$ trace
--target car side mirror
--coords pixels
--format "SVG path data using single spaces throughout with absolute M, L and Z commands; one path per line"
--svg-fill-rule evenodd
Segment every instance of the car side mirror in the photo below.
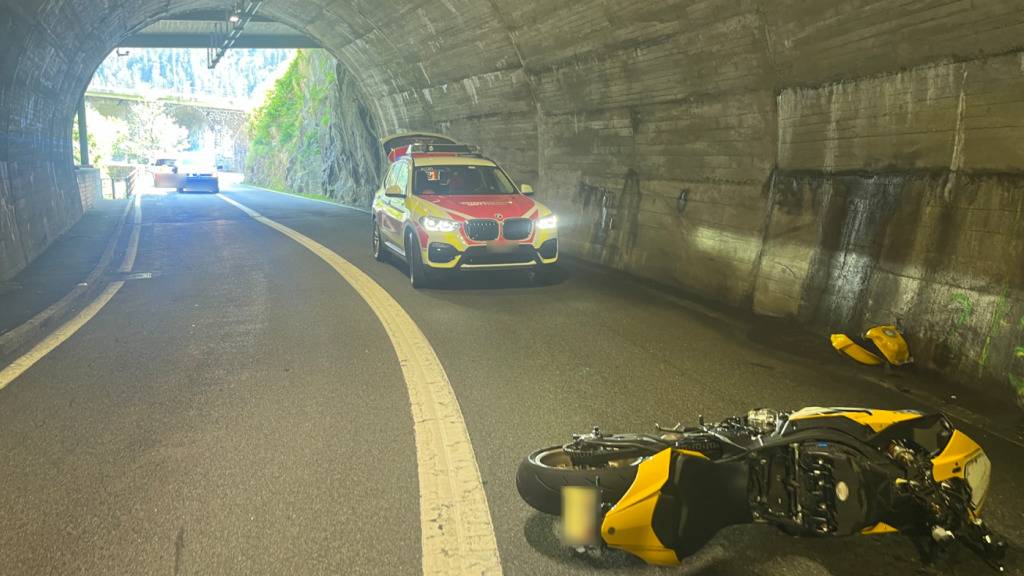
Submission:
M 521 189 L 521 193 L 525 195 L 532 195 L 534 194 L 534 190 L 531 185 L 527 184 L 522 184 L 520 188 Z
M 392 185 L 387 187 L 385 191 L 385 196 L 390 197 L 403 197 L 405 196 L 404 192 L 400 186 L 396 185 Z

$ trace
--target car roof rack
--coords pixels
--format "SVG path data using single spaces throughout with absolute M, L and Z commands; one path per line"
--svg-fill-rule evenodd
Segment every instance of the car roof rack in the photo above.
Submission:
M 480 148 L 474 145 L 424 142 L 414 142 L 407 147 L 405 154 L 422 155 L 440 155 L 484 157 Z

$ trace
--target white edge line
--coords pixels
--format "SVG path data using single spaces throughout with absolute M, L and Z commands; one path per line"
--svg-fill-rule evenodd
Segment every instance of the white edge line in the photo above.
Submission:
M 307 197 L 287 192 L 275 190 L 245 183 L 244 182 L 239 185 L 259 190 L 287 196 L 308 201 L 321 203 L 336 207 L 357 211 L 366 214 L 371 214 L 370 210 L 359 207 L 341 203 Z M 230 192 L 230 189 L 224 192 Z
M 255 211 L 228 197 L 218 194 L 222 199 L 238 208 L 258 222 L 288 237 L 317 256 L 336 271 L 362 298 L 378 318 L 391 342 L 403 373 L 412 412 L 419 484 L 422 561 L 422 573 L 426 576 L 446 576 L 450 574 L 501 575 L 502 567 L 485 491 L 470 437 L 457 398 L 440 361 L 426 337 L 408 314 L 390 294 L 363 271 L 336 253 L 312 239 Z

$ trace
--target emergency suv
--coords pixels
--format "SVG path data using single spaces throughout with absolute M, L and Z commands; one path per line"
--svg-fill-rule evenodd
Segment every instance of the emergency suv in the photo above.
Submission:
M 392 254 L 407 262 L 411 284 L 416 288 L 427 287 L 446 271 L 513 269 L 531 270 L 536 279 L 545 279 L 558 258 L 557 218 L 548 208 L 531 198 L 534 190 L 528 185 L 517 186 L 498 164 L 482 155 L 476 148 L 458 143 L 443 135 L 424 133 L 403 133 L 383 139 L 381 144 L 390 164 L 372 204 L 372 254 L 380 262 Z

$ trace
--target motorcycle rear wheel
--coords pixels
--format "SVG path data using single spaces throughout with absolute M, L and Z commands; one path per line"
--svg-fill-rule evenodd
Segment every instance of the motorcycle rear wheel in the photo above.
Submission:
M 635 457 L 618 460 L 610 460 L 607 466 L 595 467 L 582 467 L 574 465 L 568 455 L 560 445 L 535 451 L 525 458 L 519 465 L 516 482 L 520 496 L 533 508 L 546 514 L 561 515 L 561 487 L 571 486 L 600 487 L 602 503 L 613 504 L 623 496 L 636 477 L 638 464 L 644 459 Z

